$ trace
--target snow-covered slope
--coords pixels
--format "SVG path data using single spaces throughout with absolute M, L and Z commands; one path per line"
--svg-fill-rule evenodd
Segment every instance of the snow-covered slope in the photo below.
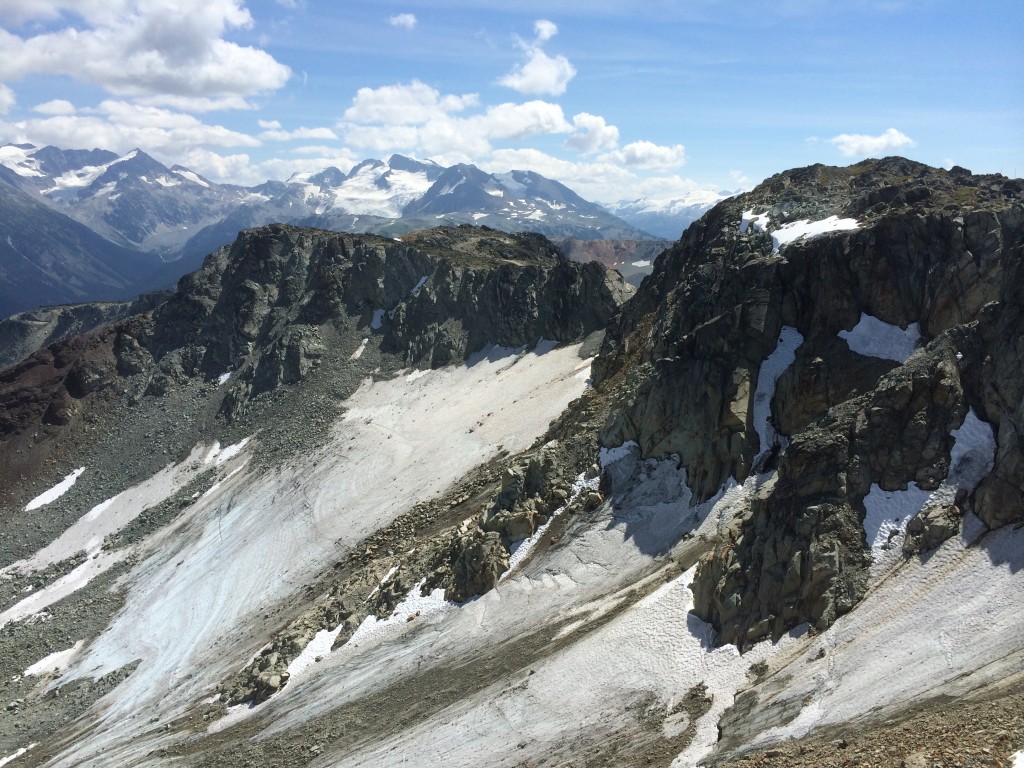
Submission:
M 829 760 L 896 766 L 949 746 L 903 724 L 921 712 L 953 725 L 968 700 L 1000 703 L 1020 694 L 1024 592 L 1024 475 L 1015 425 L 1021 416 L 1023 184 L 998 177 L 970 177 L 888 158 L 842 169 L 799 168 L 717 208 L 664 253 L 634 296 L 598 265 L 567 262 L 540 236 L 452 226 L 395 240 L 276 225 L 243 233 L 153 311 L 55 347 L 5 373 L 0 383 L 0 498 L 4 511 L 0 668 L 14 715 L 0 722 L 0 752 L 28 765 L 599 766 L 786 765 L 779 746 L 808 737 L 826 740 Z M 1024 718 L 1014 714 L 971 759 L 1009 762 L 1024 744 Z M 870 728 L 891 736 L 877 749 L 852 743 Z

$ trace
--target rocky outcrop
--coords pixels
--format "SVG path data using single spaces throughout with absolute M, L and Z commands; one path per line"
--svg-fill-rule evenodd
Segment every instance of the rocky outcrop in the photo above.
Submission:
M 95 328 L 153 309 L 169 296 L 169 292 L 155 292 L 142 295 L 132 302 L 103 302 L 42 307 L 12 316 L 0 322 L 0 368 L 10 366 L 42 348 L 84 333 Z
M 658 259 L 653 273 L 611 328 L 594 372 L 598 386 L 613 391 L 621 403 L 601 432 L 605 446 L 637 440 L 645 457 L 679 456 L 696 500 L 710 499 L 731 478 L 741 481 L 755 471 L 778 470 L 772 493 L 754 502 L 699 565 L 695 586 L 695 612 L 715 625 L 723 642 L 742 644 L 782 633 L 804 621 L 822 629 L 852 607 L 864 592 L 870 557 L 864 531 L 864 499 L 871 489 L 937 488 L 949 475 L 953 435 L 970 409 L 993 428 L 998 444 L 993 471 L 952 507 L 927 512 L 911 530 L 907 551 L 932 548 L 957 529 L 962 511 L 971 510 L 992 527 L 1023 519 L 1024 464 L 1021 460 L 1022 371 L 1024 367 L 1020 313 L 1022 243 L 1024 239 L 1024 183 L 998 176 L 974 176 L 960 168 L 945 173 L 898 157 L 841 168 L 814 166 L 773 176 L 750 193 L 722 202 L 688 230 L 677 245 Z M 919 339 L 913 356 L 865 351 L 846 337 L 866 317 L 895 335 Z M 777 370 L 786 344 L 793 361 Z
M 548 240 L 533 234 L 512 235 L 470 226 L 433 230 L 409 236 L 406 243 L 371 235 L 350 235 L 278 225 L 242 232 L 234 244 L 211 255 L 200 270 L 183 278 L 172 296 L 152 310 L 42 351 L 4 372 L 0 385 L 0 434 L 20 433 L 39 424 L 66 425 L 80 412 L 83 399 L 106 392 L 133 391 L 140 397 L 162 397 L 186 380 L 213 381 L 230 371 L 219 412 L 230 420 L 243 414 L 253 398 L 283 385 L 297 384 L 317 368 L 327 351 L 344 360 L 355 354 L 361 338 L 374 338 L 395 366 L 440 366 L 460 360 L 489 343 L 516 348 L 542 340 L 579 340 L 604 326 L 631 290 L 619 277 L 596 264 L 579 264 L 565 260 Z

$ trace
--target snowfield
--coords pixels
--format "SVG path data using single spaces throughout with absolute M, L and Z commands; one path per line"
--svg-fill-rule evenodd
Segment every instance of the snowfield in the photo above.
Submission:
M 48 765 L 164 765 L 152 751 L 191 739 L 271 741 L 341 712 L 352 712 L 362 725 L 346 739 L 330 739 L 302 760 L 313 766 L 464 765 L 519 766 L 544 759 L 558 763 L 611 744 L 627 750 L 652 738 L 671 747 L 676 768 L 701 765 L 717 747 L 721 716 L 754 678 L 752 667 L 767 671 L 757 691 L 765 716 L 735 737 L 747 744 L 769 744 L 805 734 L 815 726 L 893 712 L 910 701 L 964 693 L 1011 673 L 1022 648 L 1018 620 L 1024 604 L 1024 530 L 987 533 L 977 520 L 931 555 L 889 565 L 861 605 L 816 636 L 799 627 L 776 643 L 760 642 L 741 655 L 734 646 L 716 647 L 713 628 L 692 614 L 695 561 L 735 517 L 774 486 L 774 471 L 727 484 L 714 498 L 696 505 L 678 459 L 643 459 L 635 442 L 599 451 L 606 500 L 596 508 L 553 519 L 514 549 L 511 568 L 493 590 L 460 605 L 447 602 L 441 589 L 423 597 L 417 583 L 389 618 L 367 618 L 345 645 L 331 651 L 339 630 L 321 630 L 290 665 L 288 686 L 258 707 L 238 706 L 189 735 L 161 727 L 194 710 L 262 650 L 283 621 L 276 610 L 300 606 L 305 585 L 371 533 L 497 454 L 524 450 L 587 386 L 590 364 L 573 348 L 542 341 L 533 350 L 486 348 L 463 365 L 365 382 L 348 401 L 327 445 L 272 472 L 253 473 L 248 460 L 259 435 L 224 448 L 218 442 L 197 445 L 188 459 L 98 505 L 31 561 L 44 564 L 127 524 L 133 511 L 173 494 L 199 472 L 215 472 L 217 482 L 176 520 L 134 547 L 139 562 L 122 579 L 126 606 L 99 637 L 39 660 L 24 673 L 55 676 L 47 686 L 100 676 L 140 659 L 137 670 L 95 706 L 75 742 Z M 992 467 L 994 432 L 971 411 L 956 431 L 948 487 L 972 488 Z M 929 495 L 911 488 L 889 493 L 872 488 L 864 530 L 870 543 L 901 541 L 900 530 Z M 764 448 L 776 442 L 767 411 L 777 378 L 791 363 L 802 337 L 785 327 L 775 350 L 762 364 L 753 417 Z M 599 478 L 579 476 L 572 493 L 595 491 Z M 27 604 L 0 622 L 22 619 L 40 606 Z M 101 551 L 82 566 L 110 567 Z
M 253 478 L 245 469 L 226 479 L 215 492 L 196 501 L 176 522 L 139 545 L 145 556 L 126 578 L 126 609 L 74 661 L 58 682 L 101 676 L 141 658 L 137 670 L 96 708 L 96 726 L 53 764 L 78 766 L 99 758 L 139 766 L 153 743 L 140 735 L 152 731 L 151 717 L 165 722 L 183 713 L 190 704 L 203 699 L 258 652 L 275 626 L 264 614 L 266 606 L 290 599 L 342 553 L 416 503 L 441 493 L 457 478 L 503 449 L 514 453 L 528 447 L 569 402 L 584 391 L 591 361 L 578 358 L 578 346 L 555 349 L 547 342 L 534 351 L 487 348 L 464 365 L 430 372 L 411 380 L 403 375 L 389 381 L 367 382 L 352 396 L 328 446 L 276 472 Z M 213 465 L 227 453 L 235 453 L 232 462 L 245 462 L 245 447 L 225 449 L 198 446 L 194 456 Z

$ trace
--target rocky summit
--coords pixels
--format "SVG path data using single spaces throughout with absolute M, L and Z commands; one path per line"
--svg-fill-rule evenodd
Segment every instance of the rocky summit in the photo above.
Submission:
M 9 703 L 0 724 L 0 754 L 21 765 L 383 766 L 1010 765 L 1024 753 L 1021 611 L 1024 606 L 1024 182 L 889 158 L 843 167 L 812 166 L 775 175 L 750 192 L 720 201 L 660 255 L 637 291 L 598 262 L 575 263 L 543 236 L 462 225 L 381 238 L 275 224 L 242 232 L 169 293 L 130 304 L 23 318 L 2 331 L 29 354 L 0 372 L 0 688 Z M 71 339 L 53 335 L 94 315 L 105 323 Z

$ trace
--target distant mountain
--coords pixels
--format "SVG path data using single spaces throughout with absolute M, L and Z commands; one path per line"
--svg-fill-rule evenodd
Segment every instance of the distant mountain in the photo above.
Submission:
M 706 190 L 697 190 L 680 198 L 662 199 L 641 198 L 633 200 L 624 200 L 606 207 L 610 212 L 634 226 L 662 238 L 673 240 L 677 240 L 685 229 L 716 204 L 732 194 L 728 192 L 717 192 Z
M 248 191 L 241 187 L 215 184 L 180 166 L 168 168 L 140 150 L 134 150 L 122 156 L 103 150 L 65 150 L 50 146 L 38 149 L 30 145 L 8 145 L 0 148 L 0 163 L 17 175 L 20 188 L 37 192 L 45 202 L 115 243 L 148 251 L 169 251 L 177 248 L 197 229 L 222 218 L 247 198 Z
M 138 149 L 123 155 L 100 149 L 87 150 L 12 144 L 0 147 L 0 170 L 8 186 L 36 204 L 34 210 L 58 212 L 84 226 L 99 239 L 86 249 L 91 255 L 103 250 L 112 262 L 87 260 L 78 268 L 73 248 L 64 261 L 51 261 L 52 277 L 25 295 L 30 303 L 17 303 L 17 311 L 60 302 L 119 298 L 139 291 L 170 287 L 181 276 L 199 267 L 206 255 L 233 241 L 241 230 L 272 223 L 285 223 L 353 233 L 371 233 L 394 237 L 441 225 L 477 224 L 508 232 L 534 231 L 553 238 L 585 240 L 655 240 L 648 231 L 583 198 L 564 185 L 527 170 L 493 174 L 464 163 L 448 167 L 395 154 L 387 160 L 367 159 L 346 173 L 332 166 L 315 173 L 295 174 L 286 181 L 271 180 L 254 187 L 217 184 L 180 165 L 168 167 Z M 33 216 L 21 215 L 0 219 L 15 239 L 32 237 L 39 227 Z M 143 278 L 134 267 L 120 271 L 119 259 L 137 259 L 139 253 L 159 256 Z M 114 272 L 101 280 L 99 263 L 108 265 Z M 0 314 L 15 311 L 0 303 Z M 56 231 L 66 230 L 66 221 Z
M 43 305 L 94 300 L 112 300 L 134 297 L 158 262 L 152 256 L 111 243 L 88 227 L 49 207 L 36 196 L 18 187 L 16 174 L 0 166 L 0 221 L 2 225 L 0 240 L 0 318 Z

